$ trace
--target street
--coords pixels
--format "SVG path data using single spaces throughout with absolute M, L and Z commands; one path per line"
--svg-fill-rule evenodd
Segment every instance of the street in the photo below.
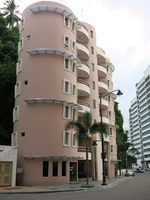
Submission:
M 100 189 L 89 189 L 85 191 L 69 192 L 52 193 L 36 194 L 0 194 L 0 200 L 94 200 L 144 200 L 149 200 L 150 198 L 150 172 L 147 172 L 143 173 L 136 173 L 134 177 L 119 184 L 110 187 L 108 186 L 104 188 Z

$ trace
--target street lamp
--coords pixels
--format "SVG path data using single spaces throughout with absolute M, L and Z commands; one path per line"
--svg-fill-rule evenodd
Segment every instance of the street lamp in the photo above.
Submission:
M 105 157 L 104 146 L 104 140 L 103 133 L 101 133 L 101 137 L 102 149 L 102 159 L 103 173 L 103 180 L 102 185 L 107 185 L 106 181 L 105 168 L 104 161 Z M 103 98 L 111 94 L 112 94 L 117 91 L 117 94 L 115 94 L 119 96 L 123 94 L 120 90 L 115 90 L 111 92 L 110 92 L 105 95 L 99 95 L 100 103 L 100 110 L 101 124 L 103 122 L 102 119 L 102 98 Z

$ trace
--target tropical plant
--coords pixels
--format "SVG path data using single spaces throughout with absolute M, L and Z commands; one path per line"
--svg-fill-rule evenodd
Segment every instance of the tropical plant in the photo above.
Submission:
M 91 113 L 86 111 L 83 115 L 83 123 L 82 123 L 79 121 L 69 120 L 65 125 L 65 130 L 71 129 L 75 129 L 77 135 L 79 139 L 79 140 L 85 138 L 86 140 L 86 163 L 87 169 L 86 173 L 87 177 L 87 186 L 88 184 L 89 169 L 88 158 L 88 139 L 90 134 L 100 133 L 101 134 L 105 133 L 106 135 L 106 125 L 102 123 L 96 123 L 92 124 L 92 117 Z
M 4 8 L 0 8 L 0 10 L 4 10 L 3 13 L 3 17 L 4 15 L 7 21 L 7 24 L 9 27 L 10 28 L 14 27 L 15 23 L 18 27 L 19 23 L 20 19 L 21 20 L 19 16 L 17 15 L 21 13 L 17 10 L 19 6 L 16 5 L 14 0 L 8 0 L 4 3 L 5 7 Z

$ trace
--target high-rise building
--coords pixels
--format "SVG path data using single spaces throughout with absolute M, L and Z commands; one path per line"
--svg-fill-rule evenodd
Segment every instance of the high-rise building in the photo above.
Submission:
M 144 77 L 136 84 L 136 96 L 131 102 L 131 106 L 129 110 L 129 118 L 130 126 L 131 142 L 133 143 L 134 147 L 134 148 L 138 150 L 138 154 L 135 154 L 135 155 L 137 159 L 137 166 L 140 167 L 150 167 L 150 66 L 148 66 L 145 71 L 144 73 Z
M 99 95 L 103 95 L 107 94 L 113 90 L 112 74 L 114 67 L 101 48 L 97 47 L 96 40 L 96 32 L 92 25 L 79 21 L 72 11 L 64 5 L 58 3 L 47 1 L 32 4 L 24 10 L 20 27 L 20 38 L 18 46 L 18 55 L 19 55 L 16 72 L 17 78 L 15 89 L 15 106 L 13 112 L 14 129 L 13 136 L 13 140 L 17 139 L 18 151 L 18 162 L 17 167 L 19 172 L 18 176 L 19 184 L 29 185 L 64 184 L 86 177 L 86 146 L 84 140 L 78 144 L 76 137 L 76 132 L 73 130 L 65 131 L 65 124 L 70 119 L 77 120 L 81 122 L 85 111 L 90 111 L 92 114 L 92 123 L 100 121 L 100 104 Z M 115 173 L 117 158 L 116 134 L 114 105 L 114 100 L 115 96 L 111 94 L 102 99 L 102 117 L 103 121 L 107 126 L 107 136 L 104 136 L 104 149 L 106 154 L 105 163 L 106 177 L 113 178 Z M 102 180 L 101 140 L 99 134 L 89 136 L 89 146 L 88 154 L 89 161 L 89 177 L 95 180 Z M 97 146 L 92 146 L 93 141 L 97 141 Z

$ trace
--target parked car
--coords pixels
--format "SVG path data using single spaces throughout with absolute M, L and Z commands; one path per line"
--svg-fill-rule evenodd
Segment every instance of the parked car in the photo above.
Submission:
M 125 174 L 125 175 L 134 176 L 135 175 L 133 170 L 132 169 L 128 169 L 126 173 Z
M 135 172 L 138 173 L 144 173 L 144 170 L 140 168 L 137 168 Z

